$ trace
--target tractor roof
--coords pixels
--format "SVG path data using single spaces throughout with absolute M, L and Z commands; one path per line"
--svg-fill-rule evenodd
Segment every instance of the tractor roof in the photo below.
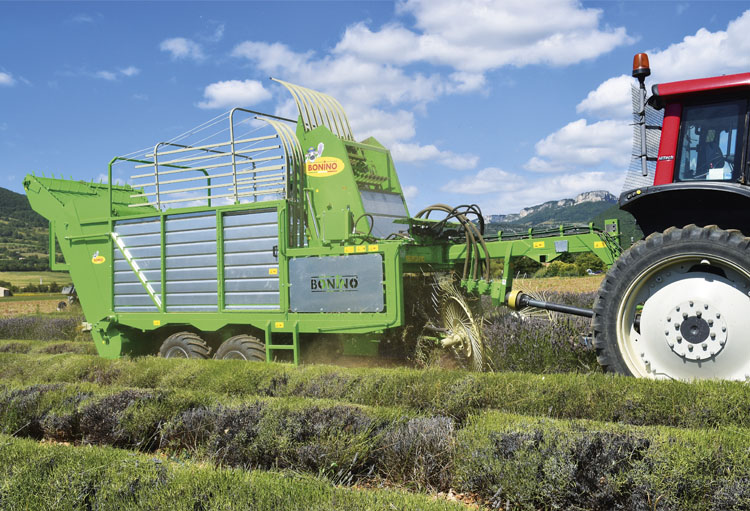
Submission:
M 741 74 L 726 75 L 715 77 L 688 80 L 671 82 L 653 85 L 652 90 L 654 95 L 662 97 L 704 92 L 734 88 L 750 88 L 750 73 L 739 73 Z

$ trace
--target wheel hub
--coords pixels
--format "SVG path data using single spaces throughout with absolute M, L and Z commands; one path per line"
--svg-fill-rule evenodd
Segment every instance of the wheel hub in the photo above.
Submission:
M 728 330 L 726 322 L 718 308 L 712 306 L 708 303 L 698 300 L 688 300 L 674 307 L 666 316 L 664 323 L 664 333 L 666 341 L 669 347 L 675 354 L 688 360 L 699 361 L 709 360 L 719 354 L 725 348 L 728 335 Z

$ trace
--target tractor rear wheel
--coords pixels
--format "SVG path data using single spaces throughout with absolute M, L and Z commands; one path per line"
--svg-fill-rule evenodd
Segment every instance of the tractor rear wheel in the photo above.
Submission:
M 641 377 L 691 380 L 707 378 L 744 380 L 750 377 L 750 296 L 750 240 L 737 231 L 720 229 L 715 226 L 700 227 L 689 225 L 681 229 L 672 227 L 661 233 L 655 233 L 634 245 L 619 258 L 609 271 L 601 285 L 594 306 L 593 328 L 595 345 L 599 362 L 608 371 Z
M 237 359 L 251 361 L 266 361 L 265 346 L 260 340 L 253 336 L 242 334 L 230 338 L 223 342 L 214 355 L 214 359 Z
M 168 358 L 207 358 L 210 350 L 206 343 L 195 333 L 186 331 L 184 332 L 178 332 L 171 335 L 162 343 L 159 353 L 161 357 Z

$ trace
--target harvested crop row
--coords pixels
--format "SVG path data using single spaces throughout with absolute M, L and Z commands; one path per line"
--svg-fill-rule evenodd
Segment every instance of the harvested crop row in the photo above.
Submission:
M 218 469 L 185 462 L 179 463 L 111 448 L 86 448 L 45 444 L 1 435 L 0 440 L 0 478 L 2 489 L 2 508 L 7 509 L 167 509 L 176 511 L 249 509 L 258 510 L 377 510 L 386 509 L 440 511 L 468 509 L 462 505 L 395 490 L 363 490 L 333 486 L 327 481 L 294 473 Z
M 252 397 L 243 399 L 195 391 L 122 389 L 91 384 L 49 384 L 0 388 L 0 432 L 56 441 L 104 445 L 149 451 L 159 449 L 169 452 L 185 454 L 226 466 L 272 469 L 286 468 L 326 475 L 336 481 L 350 481 L 373 475 L 389 479 L 396 483 L 445 489 L 449 488 L 454 421 L 446 417 L 420 417 L 412 411 L 393 408 L 360 406 L 302 398 L 285 399 Z
M 65 341 L 60 342 L 35 340 L 0 340 L 0 353 L 44 354 L 59 354 L 63 353 L 82 354 L 95 354 L 96 350 L 93 344 L 87 342 Z
M 471 373 L 456 371 L 399 369 L 350 369 L 326 366 L 303 366 L 296 368 L 287 365 L 246 363 L 242 361 L 186 360 L 151 358 L 109 360 L 79 355 L 52 356 L 13 354 L 0 354 L 0 374 L 4 381 L 14 381 L 25 384 L 88 381 L 102 384 L 151 389 L 160 388 L 193 388 L 227 395 L 325 398 L 373 406 L 401 406 L 438 415 L 449 416 L 461 422 L 472 412 L 490 409 L 527 415 L 620 422 L 637 425 L 662 425 L 697 428 L 724 425 L 750 427 L 750 393 L 744 383 L 707 381 L 688 383 L 673 381 L 655 381 L 598 374 L 583 375 L 578 374 L 533 375 L 521 373 Z
M 561 421 L 488 412 L 470 418 L 466 426 L 457 432 L 456 443 L 454 485 L 470 492 L 475 492 L 490 500 L 493 506 L 502 506 L 506 509 L 576 509 L 671 510 L 675 509 L 708 510 L 750 509 L 750 431 L 746 429 L 721 428 L 708 431 L 659 427 L 642 427 L 581 421 Z
M 589 421 L 564 421 L 520 416 L 489 411 L 470 416 L 462 429 L 448 417 L 405 414 L 403 410 L 357 406 L 306 399 L 255 399 L 244 402 L 224 396 L 218 404 L 209 404 L 216 396 L 176 390 L 145 390 L 102 388 L 90 384 L 70 385 L 61 384 L 8 389 L 0 397 L 2 430 L 40 438 L 161 451 L 170 454 L 237 468 L 290 469 L 321 475 L 335 482 L 352 483 L 379 477 L 393 484 L 447 491 L 451 488 L 476 495 L 495 506 L 528 509 L 550 508 L 577 509 L 743 509 L 750 506 L 750 430 L 733 427 L 697 430 L 647 426 L 616 425 Z

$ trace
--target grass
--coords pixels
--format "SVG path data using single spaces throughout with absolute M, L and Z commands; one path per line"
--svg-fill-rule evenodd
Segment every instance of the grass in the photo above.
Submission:
M 43 284 L 49 284 L 55 282 L 62 286 L 72 283 L 69 273 L 65 272 L 39 271 L 6 271 L 0 273 L 0 280 L 9 282 L 21 288 L 31 284 L 38 285 L 41 277 Z

